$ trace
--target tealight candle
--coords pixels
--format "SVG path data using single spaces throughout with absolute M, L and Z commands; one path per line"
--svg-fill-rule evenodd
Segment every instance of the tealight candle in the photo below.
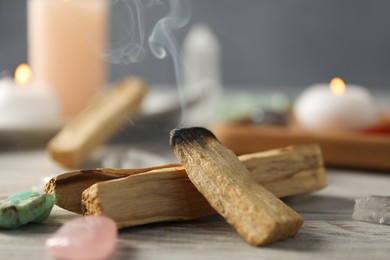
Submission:
M 21 64 L 17 69 L 15 73 L 15 80 L 11 78 L 6 78 L 0 79 L 0 129 L 13 130 L 30 129 L 46 129 L 58 126 L 59 122 L 59 107 L 56 99 L 49 89 L 44 88 L 44 86 L 38 85 L 30 82 L 32 75 L 30 68 L 25 64 Z
M 368 91 L 362 87 L 351 85 L 346 86 L 344 82 L 339 78 L 334 78 L 329 85 L 323 84 L 314 85 L 305 90 L 298 98 L 294 107 L 294 115 L 300 126 L 307 130 L 314 131 L 326 131 L 359 130 L 370 126 L 375 122 L 377 114 L 373 99 Z

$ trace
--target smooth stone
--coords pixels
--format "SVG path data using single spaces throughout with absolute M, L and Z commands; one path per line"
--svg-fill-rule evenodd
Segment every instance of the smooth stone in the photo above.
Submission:
M 110 218 L 102 216 L 86 216 L 84 217 L 78 217 L 67 222 L 48 239 L 45 244 L 47 252 L 52 256 L 56 258 L 67 259 L 104 259 L 111 255 L 115 249 L 116 242 L 118 234 L 116 223 Z
M 49 216 L 54 205 L 54 195 L 50 194 L 40 194 L 36 192 L 32 192 L 23 192 L 12 195 L 0 202 L 0 228 L 9 229 L 14 229 L 31 222 L 38 223 L 43 221 Z
M 390 196 L 370 196 L 356 199 L 354 210 L 352 218 L 356 220 L 369 222 L 373 223 L 384 224 L 390 225 Z

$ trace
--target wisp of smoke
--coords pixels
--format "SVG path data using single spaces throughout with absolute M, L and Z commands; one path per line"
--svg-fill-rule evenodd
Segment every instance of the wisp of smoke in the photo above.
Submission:
M 144 17 L 144 10 L 145 6 L 143 5 L 142 0 L 111 0 L 112 5 L 117 4 L 123 4 L 124 8 L 128 11 L 129 17 L 128 23 L 125 24 L 128 25 L 127 31 L 124 35 L 125 38 L 123 40 L 125 43 L 119 47 L 111 50 L 108 56 L 109 61 L 114 64 L 129 64 L 138 62 L 145 51 L 144 46 L 145 33 L 143 17 Z
M 167 0 L 169 4 L 169 11 L 168 15 L 159 20 L 154 27 L 148 38 L 149 48 L 156 58 L 161 59 L 165 58 L 170 55 L 173 62 L 178 89 L 179 98 L 182 109 L 182 120 L 185 116 L 186 100 L 183 87 L 181 57 L 179 47 L 172 32 L 183 27 L 189 22 L 191 15 L 191 5 L 190 0 Z M 108 56 L 111 63 L 118 64 L 129 64 L 139 62 L 146 50 L 145 45 L 145 35 L 148 35 L 145 31 L 144 17 L 147 9 L 155 5 L 163 5 L 167 1 L 158 0 L 111 0 L 111 4 L 122 4 L 128 10 L 129 18 L 127 33 L 125 35 L 125 43 L 118 48 L 111 50 Z
M 182 74 L 183 76 L 182 67 L 182 61 L 178 45 L 172 33 L 173 31 L 183 27 L 188 23 L 191 16 L 191 8 L 189 0 L 169 0 L 170 6 L 170 11 L 167 17 L 163 18 L 157 23 L 148 39 L 149 45 L 152 52 L 157 58 L 161 59 L 165 58 L 167 54 L 171 55 L 174 66 L 176 76 L 179 98 L 182 109 L 182 119 L 185 118 L 185 108 L 187 107 L 186 100 L 186 93 L 184 93 Z
M 184 27 L 188 22 L 190 18 L 191 14 L 190 2 L 187 0 L 170 0 L 170 11 L 167 17 L 164 18 L 159 21 L 154 28 L 153 31 L 149 37 L 149 45 L 153 53 L 156 57 L 161 59 L 167 57 L 167 51 L 173 56 L 179 55 L 178 50 L 178 46 L 174 39 L 172 32 L 177 29 Z

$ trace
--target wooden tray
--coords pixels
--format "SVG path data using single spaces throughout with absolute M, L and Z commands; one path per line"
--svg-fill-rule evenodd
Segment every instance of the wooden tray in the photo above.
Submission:
M 320 145 L 326 165 L 331 166 L 389 171 L 390 169 L 390 136 L 384 135 L 371 135 L 355 133 L 309 133 L 297 128 L 291 127 L 258 126 L 250 123 L 220 123 L 211 127 L 212 131 L 221 142 L 237 154 L 256 152 L 296 144 L 316 143 Z

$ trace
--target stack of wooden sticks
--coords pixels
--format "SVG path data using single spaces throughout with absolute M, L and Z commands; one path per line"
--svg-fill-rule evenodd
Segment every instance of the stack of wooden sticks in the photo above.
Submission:
M 170 142 L 173 150 L 182 165 L 168 165 L 138 169 L 108 169 L 104 168 L 78 171 L 61 174 L 50 180 L 45 187 L 46 192 L 55 194 L 57 205 L 67 210 L 87 215 L 105 215 L 115 220 L 119 228 L 155 222 L 168 221 L 191 220 L 218 213 L 224 217 L 228 223 L 232 225 L 243 238 L 253 245 L 264 245 L 295 235 L 303 222 L 302 217 L 282 202 L 279 198 L 311 192 L 326 187 L 326 179 L 321 152 L 317 145 L 302 145 L 243 155 L 237 157 L 217 140 L 212 133 L 202 127 L 172 130 Z

